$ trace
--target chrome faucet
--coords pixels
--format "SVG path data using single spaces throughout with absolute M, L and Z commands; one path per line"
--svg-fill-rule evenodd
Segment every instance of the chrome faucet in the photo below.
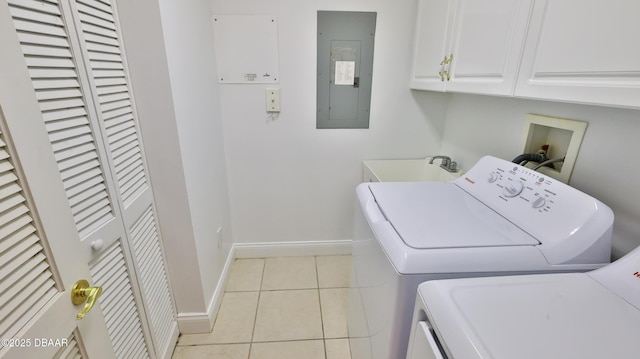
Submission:
M 451 160 L 451 158 L 447 156 L 437 155 L 438 156 L 434 156 L 430 159 L 429 164 L 433 164 L 433 161 L 437 159 L 442 159 L 440 167 L 444 169 L 449 172 L 454 173 L 458 171 L 457 168 L 457 164 L 456 162 Z

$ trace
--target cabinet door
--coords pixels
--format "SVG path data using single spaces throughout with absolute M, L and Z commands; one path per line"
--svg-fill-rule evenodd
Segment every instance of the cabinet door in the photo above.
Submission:
M 449 39 L 453 23 L 452 17 L 448 15 L 452 13 L 455 6 L 455 0 L 436 0 L 424 1 L 418 1 L 416 29 L 414 43 L 414 54 L 412 75 L 410 86 L 412 89 L 444 91 L 444 80 L 439 76 L 439 72 L 444 68 L 441 63 L 448 52 Z
M 454 34 L 450 52 L 454 56 L 447 70 L 451 77 L 446 86 L 446 90 L 454 92 L 467 92 L 497 95 L 511 95 L 513 92 L 532 5 L 532 0 L 481 0 L 459 0 L 457 7 Z
M 640 43 L 637 38 L 640 34 L 640 22 L 637 17 L 640 12 L 640 2 L 624 0 L 545 0 L 536 2 L 532 18 L 531 26 L 527 39 L 517 86 L 514 96 L 640 108 Z

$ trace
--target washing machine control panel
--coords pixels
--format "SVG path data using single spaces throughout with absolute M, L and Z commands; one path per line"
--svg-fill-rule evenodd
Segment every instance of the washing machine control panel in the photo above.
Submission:
M 498 197 L 505 199 L 521 200 L 529 204 L 531 209 L 535 210 L 548 212 L 553 208 L 558 192 L 553 190 L 553 180 L 533 170 L 520 166 L 515 165 L 511 166 L 506 166 L 500 166 L 489 172 L 487 176 L 487 182 L 500 189 L 497 193 Z
M 465 174 L 453 181 L 457 185 L 490 208 L 501 215 L 520 228 L 528 232 L 541 241 L 564 237 L 569 237 L 588 222 L 601 207 L 606 207 L 596 199 L 559 181 L 528 168 L 495 157 L 485 156 Z

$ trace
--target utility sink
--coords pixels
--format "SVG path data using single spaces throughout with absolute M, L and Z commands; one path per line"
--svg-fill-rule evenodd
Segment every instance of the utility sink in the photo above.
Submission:
M 462 175 L 464 171 L 459 170 L 455 173 L 451 173 L 440 167 L 439 159 L 433 164 L 429 164 L 430 157 L 425 159 L 409 159 L 387 160 L 369 160 L 363 161 L 363 182 L 444 182 L 452 180 Z

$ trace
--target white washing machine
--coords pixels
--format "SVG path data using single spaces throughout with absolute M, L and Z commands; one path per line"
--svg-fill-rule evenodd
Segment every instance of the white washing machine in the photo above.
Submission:
M 620 359 L 635 359 L 640 357 L 640 251 L 639 247 L 621 259 L 603 268 L 587 273 L 555 274 L 444 280 L 426 282 L 419 286 L 409 349 L 408 359 L 514 359 L 564 359 L 568 358 L 595 359 L 611 358 Z
M 608 207 L 597 200 L 560 182 L 527 168 L 487 155 L 464 175 L 450 182 L 390 183 L 365 183 L 358 186 L 354 238 L 352 254 L 353 264 L 349 314 L 349 334 L 353 359 L 405 359 L 410 332 L 417 287 L 422 282 L 435 279 L 558 272 L 582 272 L 598 268 L 609 263 L 613 214 Z

